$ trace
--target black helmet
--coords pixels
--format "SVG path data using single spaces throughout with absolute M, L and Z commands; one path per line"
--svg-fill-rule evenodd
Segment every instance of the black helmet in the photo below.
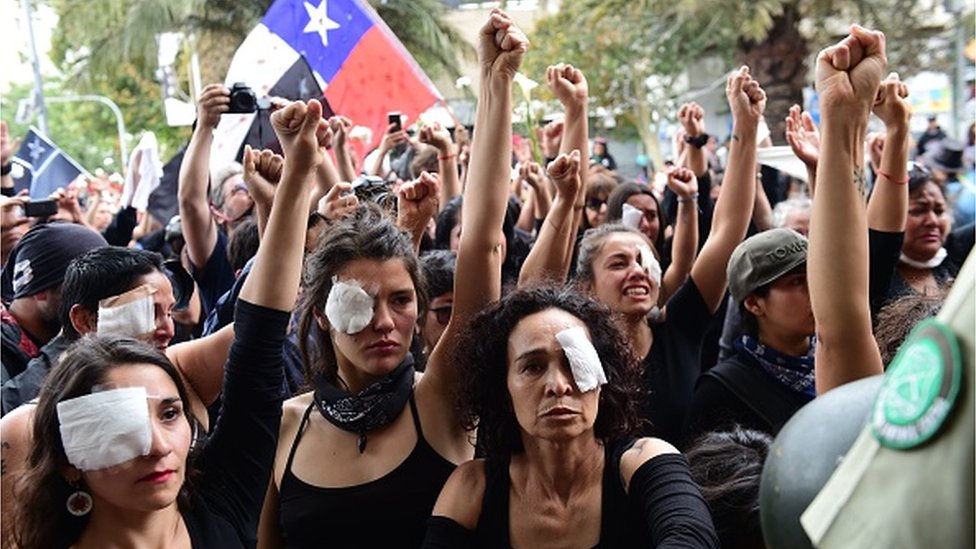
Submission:
M 763 470 L 759 493 L 761 525 L 766 545 L 769 549 L 792 549 L 813 548 L 800 523 L 800 516 L 823 487 L 865 426 L 876 397 L 885 376 L 877 375 L 840 386 L 816 398 L 798 411 L 784 426 L 770 448 Z

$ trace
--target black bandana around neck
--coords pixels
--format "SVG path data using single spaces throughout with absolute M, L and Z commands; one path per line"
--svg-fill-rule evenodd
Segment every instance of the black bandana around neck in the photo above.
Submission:
M 414 360 L 411 354 L 407 354 L 405 358 L 395 370 L 382 379 L 371 384 L 357 394 L 351 394 L 335 386 L 326 380 L 323 374 L 318 374 L 313 378 L 315 404 L 321 414 L 336 427 L 359 435 L 359 452 L 364 453 L 367 441 L 366 436 L 368 431 L 390 423 L 399 416 L 412 393 L 415 375 Z

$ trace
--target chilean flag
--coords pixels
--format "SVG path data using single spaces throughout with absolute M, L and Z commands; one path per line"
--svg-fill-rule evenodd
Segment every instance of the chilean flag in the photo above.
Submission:
M 322 89 L 328 105 L 327 110 L 350 118 L 355 125 L 369 128 L 372 132 L 372 144 L 378 144 L 386 130 L 388 112 L 398 111 L 413 120 L 443 98 L 434 85 L 366 0 L 277 0 L 237 50 L 230 66 L 225 82 L 228 87 L 237 82 L 247 83 L 258 96 L 280 95 L 288 99 L 307 99 L 315 95 L 305 93 L 314 88 Z M 215 133 L 210 166 L 216 169 L 235 159 L 245 138 L 254 124 L 255 114 L 224 115 Z M 286 91 L 285 80 L 299 82 L 295 92 Z

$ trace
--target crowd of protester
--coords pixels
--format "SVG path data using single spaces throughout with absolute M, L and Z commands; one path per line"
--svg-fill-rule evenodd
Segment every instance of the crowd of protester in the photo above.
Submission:
M 768 529 L 800 527 L 760 521 L 760 480 L 774 440 L 796 414 L 836 387 L 884 373 L 915 326 L 939 314 L 947 295 L 968 291 L 969 333 L 958 329 L 966 420 L 972 424 L 972 273 L 959 277 L 974 239 L 973 156 L 934 124 L 912 145 L 907 86 L 886 70 L 885 35 L 857 27 L 816 59 L 821 128 L 797 106 L 790 111 L 784 137 L 809 174 L 802 182 L 756 163 L 767 93 L 745 65 L 729 73 L 725 89 L 732 128 L 724 143 L 706 127 L 703 107 L 689 101 L 674 114 L 680 125 L 672 161 L 636 180 L 624 176 L 605 139 L 589 131 L 587 76 L 569 64 L 549 66 L 545 80 L 566 116 L 538 129 L 541 159 L 513 131 L 511 85 L 530 43 L 504 12 L 494 9 L 478 35 L 480 84 L 474 128 L 426 125 L 413 132 L 392 123 L 375 151 L 361 159 L 346 140 L 356 121 L 324 116 L 319 101 L 278 101 L 271 119 L 281 153 L 243 147 L 240 161 L 210 172 L 213 131 L 229 108 L 229 88 L 211 84 L 199 94 L 197 121 L 179 171 L 178 216 L 160 221 L 133 204 L 132 194 L 105 177 L 57 191 L 57 214 L 27 218 L 6 168 L 2 180 L 2 522 L 4 546 L 19 547 L 763 547 Z M 944 476 L 968 470 L 968 508 L 973 511 L 971 431 L 963 463 L 944 463 Z M 942 524 L 959 535 L 938 546 L 972 543 L 972 511 L 967 524 Z M 0 163 L 7 166 L 17 144 L 2 126 Z M 904 546 L 924 546 L 925 532 L 909 531 Z M 872 112 L 885 131 L 866 134 Z M 865 418 L 850 417 L 853 433 Z

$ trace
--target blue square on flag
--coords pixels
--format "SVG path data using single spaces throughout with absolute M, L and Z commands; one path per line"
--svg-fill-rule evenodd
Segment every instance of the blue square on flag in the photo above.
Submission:
M 72 159 L 65 154 L 52 142 L 46 138 L 35 128 L 31 127 L 15 156 L 14 161 L 22 167 L 22 176 L 14 178 L 15 190 L 29 189 L 31 197 L 35 199 L 46 198 L 60 187 L 65 187 L 85 171 Z
M 331 81 L 367 30 L 373 26 L 373 22 L 360 8 L 355 0 L 278 0 L 271 7 L 262 21 L 265 26 L 305 57 L 311 67 L 327 82 Z

